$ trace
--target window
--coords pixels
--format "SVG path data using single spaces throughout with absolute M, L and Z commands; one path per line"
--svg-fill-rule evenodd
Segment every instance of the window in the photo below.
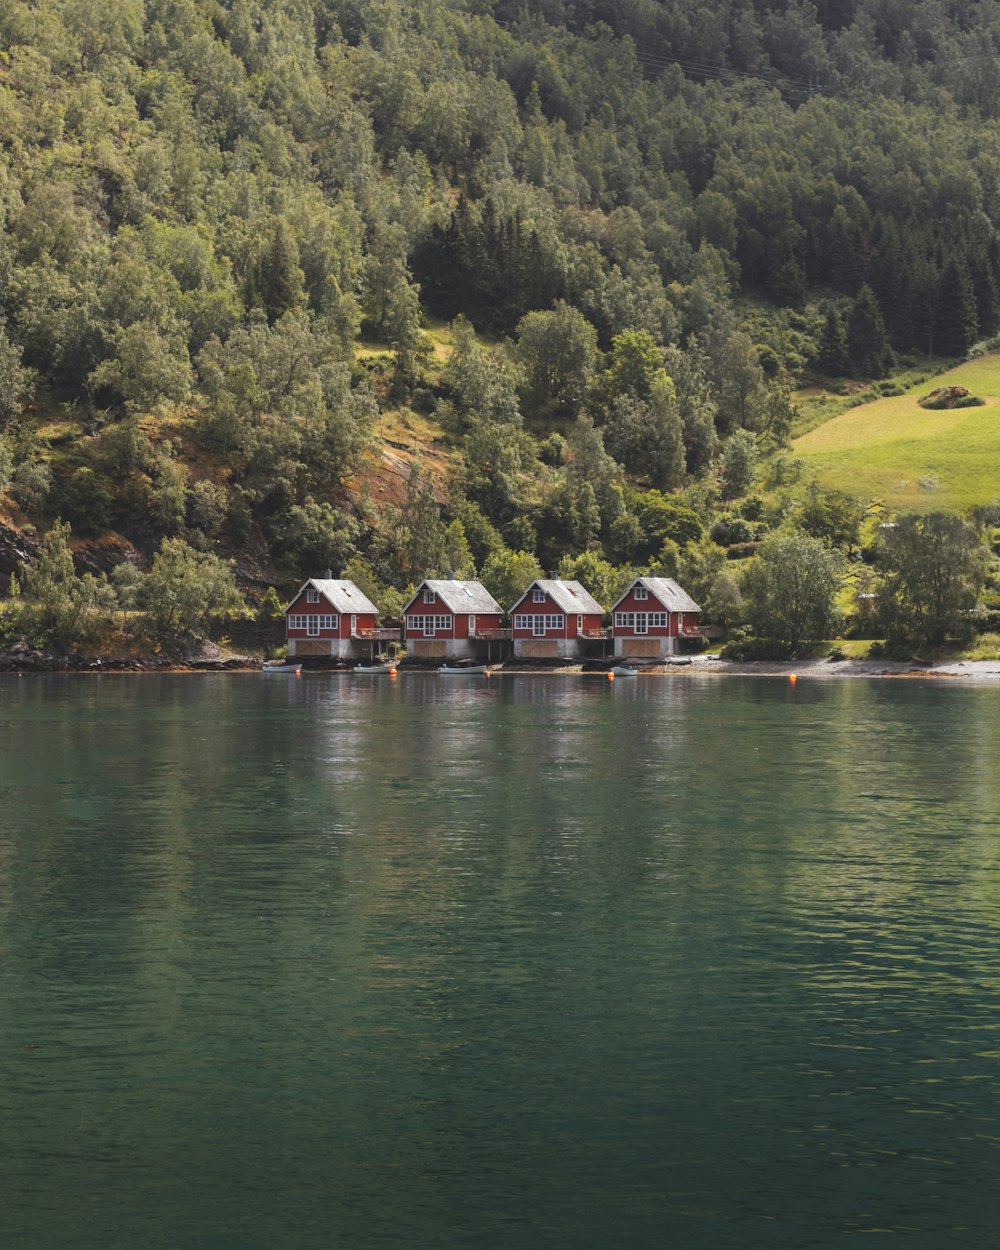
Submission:
M 648 613 L 648 620 L 650 628 L 665 628 L 667 625 L 667 614 L 663 612 Z
M 290 614 L 288 617 L 288 628 L 291 630 L 302 630 L 306 628 L 308 616 L 297 614 Z
M 436 594 L 430 589 L 425 589 L 423 593 L 423 603 L 428 605 L 436 603 Z
M 532 602 L 537 603 L 543 603 L 545 600 L 545 592 L 540 588 L 534 588 L 532 595 Z
M 307 603 L 313 604 L 318 603 L 320 599 L 320 595 L 318 590 L 314 588 L 307 589 L 306 597 Z
M 533 625 L 533 631 L 534 636 L 544 636 L 545 632 L 545 617 L 542 615 L 536 615 L 531 618 Z
M 636 586 L 634 593 L 634 597 L 636 601 L 645 601 L 648 597 L 648 593 L 646 588 L 641 586 Z
M 322 630 L 333 630 L 337 628 L 337 617 L 333 615 L 320 614 L 319 619 L 319 628 Z
M 415 615 L 407 616 L 407 632 L 416 633 L 423 632 L 425 636 L 432 637 L 437 630 L 448 631 L 452 625 L 452 617 L 447 615 Z
M 317 636 L 319 633 L 319 623 L 320 617 L 316 614 L 312 614 L 307 617 L 307 632 L 308 636 Z

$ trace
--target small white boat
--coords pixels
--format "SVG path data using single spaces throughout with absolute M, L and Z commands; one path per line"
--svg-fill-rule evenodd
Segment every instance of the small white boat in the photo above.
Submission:
M 488 665 L 483 664 L 481 665 L 460 665 L 456 666 L 442 665 L 437 671 L 444 675 L 460 675 L 483 674 L 488 671 Z
M 364 675 L 389 674 L 395 674 L 396 670 L 395 665 L 391 664 L 381 664 L 377 665 L 357 665 L 352 669 L 352 673 Z
M 628 666 L 615 666 L 609 671 L 616 676 L 623 676 L 632 677 L 637 676 L 638 669 Z
M 297 662 L 265 662 L 262 667 L 262 671 L 266 673 L 289 674 L 299 674 L 301 671 L 301 663 Z

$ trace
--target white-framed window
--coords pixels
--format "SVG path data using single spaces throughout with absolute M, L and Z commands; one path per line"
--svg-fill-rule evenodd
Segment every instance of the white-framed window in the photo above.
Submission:
M 288 618 L 288 628 L 291 630 L 301 630 L 306 629 L 308 617 L 303 614 L 289 614 Z
M 666 628 L 668 621 L 668 616 L 666 612 L 634 613 L 617 612 L 615 616 L 615 628 L 633 630 L 638 634 L 646 634 L 650 628 Z
M 553 630 L 561 631 L 565 629 L 566 617 L 560 614 L 516 614 L 514 618 L 514 628 L 518 630 L 529 630 L 536 636 L 543 636 L 547 632 Z
M 645 601 L 648 597 L 648 593 L 646 588 L 641 586 L 636 586 L 634 593 L 634 597 L 636 601 Z
M 584 617 L 581 615 L 577 615 L 577 633 L 582 634 L 584 627 Z
M 438 631 L 450 631 L 453 618 L 448 615 L 419 615 L 415 614 L 407 617 L 407 630 L 411 633 L 418 633 L 423 632 L 424 636 L 433 636 Z
M 310 637 L 319 635 L 320 630 L 320 618 L 318 614 L 312 614 L 307 617 L 307 633 Z
M 423 603 L 427 605 L 436 603 L 436 593 L 429 589 L 425 589 L 423 593 Z
M 320 595 L 318 590 L 314 588 L 309 588 L 306 593 L 306 597 L 307 603 L 313 604 L 318 603 L 320 599 Z
M 533 588 L 532 597 L 532 603 L 543 603 L 545 600 L 545 592 L 540 588 Z
M 336 616 L 331 614 L 319 614 L 319 626 L 320 630 L 336 630 L 338 621 Z

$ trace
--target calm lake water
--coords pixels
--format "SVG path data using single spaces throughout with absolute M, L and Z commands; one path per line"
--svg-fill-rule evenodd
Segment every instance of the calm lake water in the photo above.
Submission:
M 550 1249 L 803 1250 L 854 1245 L 976 1249 L 997 1245 L 1000 1178 L 1000 688 L 943 683 L 669 678 L 482 678 L 222 675 L 0 678 L 0 1245 L 6 1250 Z

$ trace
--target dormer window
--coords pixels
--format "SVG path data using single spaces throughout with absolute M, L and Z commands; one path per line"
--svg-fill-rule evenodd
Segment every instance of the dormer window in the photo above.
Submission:
M 307 589 L 306 599 L 307 603 L 313 604 L 318 603 L 320 599 L 320 595 L 318 590 L 314 588 Z
M 635 588 L 634 598 L 638 601 L 645 601 L 648 597 L 648 593 L 646 587 L 639 586 Z
M 545 592 L 540 588 L 534 588 L 532 596 L 532 602 L 537 603 L 542 603 L 545 599 Z
M 434 604 L 436 601 L 436 593 L 429 589 L 425 589 L 423 593 L 423 604 Z

